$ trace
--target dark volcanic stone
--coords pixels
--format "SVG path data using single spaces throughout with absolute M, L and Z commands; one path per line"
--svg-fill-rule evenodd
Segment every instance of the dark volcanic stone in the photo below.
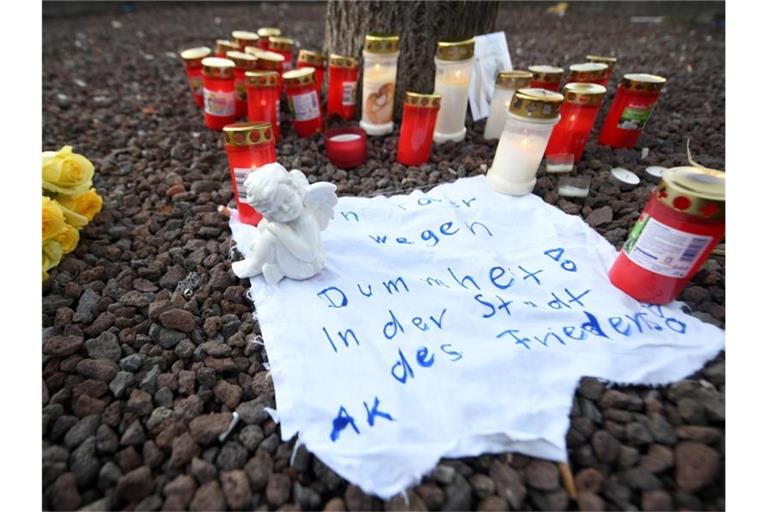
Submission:
M 720 466 L 720 457 L 716 451 L 704 444 L 687 441 L 682 441 L 675 449 L 676 472 L 675 476 L 677 484 L 682 491 L 696 492 L 711 484 L 719 472 Z

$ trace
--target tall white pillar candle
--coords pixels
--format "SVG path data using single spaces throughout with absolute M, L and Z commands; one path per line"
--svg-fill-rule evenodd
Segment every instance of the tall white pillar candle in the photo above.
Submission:
M 384 135 L 393 132 L 393 111 L 397 73 L 397 61 L 399 54 L 399 36 L 388 34 L 366 34 L 363 54 L 364 60 L 362 98 L 362 115 L 360 126 L 369 135 Z
M 517 89 L 528 87 L 532 78 L 532 73 L 525 71 L 515 70 L 499 72 L 496 79 L 495 87 L 484 132 L 484 138 L 488 140 L 498 139 L 503 129 L 512 96 Z

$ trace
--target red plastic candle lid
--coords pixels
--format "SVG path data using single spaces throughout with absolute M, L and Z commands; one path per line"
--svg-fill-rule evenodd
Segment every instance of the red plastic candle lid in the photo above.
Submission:
M 340 168 L 349 168 L 358 166 L 365 162 L 367 155 L 367 136 L 364 130 L 355 126 L 350 127 L 342 127 L 329 130 L 324 133 L 325 146 L 327 155 L 333 164 Z

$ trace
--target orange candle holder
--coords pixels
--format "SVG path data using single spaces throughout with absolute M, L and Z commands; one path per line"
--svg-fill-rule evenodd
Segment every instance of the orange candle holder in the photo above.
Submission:
M 397 152 L 397 160 L 404 165 L 413 166 L 418 166 L 427 162 L 431 153 L 433 142 L 433 137 L 441 100 L 440 94 L 423 94 L 407 91 L 403 108 L 403 113 Z
M 595 62 L 582 63 L 574 64 L 569 67 L 569 74 L 566 83 L 594 83 L 607 87 L 609 75 L 609 68 L 607 64 Z
M 238 51 L 227 52 L 227 58 L 235 63 L 235 89 L 236 93 L 235 100 L 235 114 L 237 118 L 244 118 L 247 114 L 247 102 L 246 79 L 246 72 L 255 70 L 257 65 L 257 58 L 249 54 Z
M 240 51 L 244 51 L 245 47 L 250 46 L 257 46 L 259 41 L 259 37 L 257 33 L 248 31 L 244 31 L 236 30 L 231 33 L 232 40 L 234 40 L 239 46 Z
M 327 91 L 327 114 L 329 117 L 334 114 L 339 116 L 346 121 L 354 118 L 356 114 L 356 105 L 357 87 L 359 75 L 359 63 L 358 58 L 333 54 L 330 57 L 328 86 Z
M 283 63 L 283 71 L 287 71 L 293 69 L 293 56 L 294 40 L 290 38 L 279 36 L 271 36 L 269 39 L 269 44 L 267 50 L 282 55 L 285 59 Z
M 564 69 L 556 66 L 546 65 L 533 65 L 528 67 L 528 71 L 532 73 L 533 76 L 530 85 L 531 88 L 541 88 L 549 90 L 553 92 L 559 92 L 560 88 L 560 84 L 565 71 Z
M 300 49 L 297 59 L 297 68 L 310 67 L 315 70 L 315 83 L 318 94 L 320 96 L 324 81 L 327 64 L 327 60 L 325 56 L 317 52 L 305 49 Z
M 247 71 L 246 76 L 247 104 L 248 120 L 252 122 L 268 122 L 274 127 L 274 135 L 276 142 L 279 141 L 280 131 L 279 108 L 280 89 L 279 88 L 279 73 L 275 71 Z
M 206 126 L 211 129 L 220 130 L 226 125 L 235 122 L 235 92 L 234 88 L 235 64 L 231 60 L 214 57 L 208 57 L 202 60 L 203 72 L 204 116 Z
M 232 41 L 221 39 L 216 40 L 214 55 L 216 57 L 222 58 L 226 58 L 226 53 L 229 51 L 239 51 L 240 47 L 238 43 Z
M 275 36 L 281 36 L 281 29 L 274 27 L 263 27 L 258 29 L 257 33 L 259 37 L 259 41 L 258 45 L 262 50 L 267 50 L 269 46 L 269 38 Z
M 593 63 L 591 62 L 599 63 L 603 63 L 608 65 L 607 77 L 610 79 L 613 70 L 616 64 L 618 59 L 615 57 L 604 56 L 592 55 L 586 55 L 586 62 Z
M 286 93 L 293 118 L 293 128 L 300 137 L 308 137 L 321 131 L 323 122 L 319 99 L 314 82 L 314 68 L 302 68 L 285 72 L 283 77 Z

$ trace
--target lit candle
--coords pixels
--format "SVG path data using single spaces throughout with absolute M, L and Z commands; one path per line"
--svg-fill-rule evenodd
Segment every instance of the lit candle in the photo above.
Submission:
M 297 59 L 297 68 L 308 67 L 315 69 L 315 83 L 318 94 L 318 97 L 321 93 L 322 87 L 324 83 L 325 72 L 327 63 L 325 56 L 319 53 L 305 49 L 300 49 Z
M 233 41 L 218 39 L 216 42 L 214 54 L 215 57 L 226 58 L 226 53 L 229 51 L 239 51 L 240 49 L 239 44 Z
M 270 36 L 269 41 L 268 50 L 279 54 L 284 57 L 283 67 L 283 71 L 287 71 L 293 69 L 293 62 L 292 64 L 293 54 L 294 40 L 290 38 L 279 36 Z
M 246 116 L 247 110 L 246 72 L 255 70 L 257 65 L 257 58 L 252 55 L 237 51 L 227 52 L 227 58 L 235 63 L 235 114 L 237 118 L 242 118 Z
M 250 46 L 254 46 L 258 45 L 259 37 L 257 33 L 246 31 L 233 31 L 231 34 L 232 38 L 239 46 L 240 51 L 244 51 L 245 47 Z
M 502 71 L 497 74 L 494 92 L 491 102 L 488 116 L 484 132 L 484 138 L 488 140 L 498 139 L 503 129 L 510 102 L 515 90 L 528 87 L 532 78 L 532 73 L 518 70 L 512 70 L 510 71 Z
M 593 55 L 586 55 L 586 62 L 604 63 L 604 64 L 608 65 L 607 75 L 607 79 L 610 79 L 610 77 L 617 61 L 616 57 L 601 56 Z
M 278 111 L 280 91 L 278 78 L 279 74 L 275 71 L 247 71 L 246 76 L 247 104 L 248 120 L 254 122 L 268 122 L 274 127 L 274 135 L 276 142 L 279 141 L 280 130 L 279 113 Z
M 605 86 L 608 84 L 609 69 L 608 64 L 595 62 L 574 64 L 569 67 L 569 75 L 567 79 L 567 83 L 593 83 Z
M 397 152 L 397 160 L 405 165 L 414 166 L 422 165 L 427 162 L 431 153 L 434 132 L 439 113 L 441 109 L 441 98 L 439 94 L 421 94 L 407 91 L 403 111 L 403 115 Z
M 399 36 L 388 34 L 366 34 L 363 53 L 364 59 L 362 114 L 360 125 L 368 135 L 384 135 L 393 132 L 393 111 L 397 71 L 397 61 L 399 54 Z
M 646 74 L 626 74 L 622 79 L 604 122 L 599 138 L 599 143 L 616 148 L 632 147 L 636 144 L 642 130 L 648 120 L 666 82 L 665 78 L 659 76 Z
M 486 178 L 493 188 L 498 192 L 516 196 L 525 195 L 532 191 L 536 182 L 536 173 L 545 150 L 552 128 L 559 119 L 559 108 L 564 99 L 561 94 L 542 89 L 527 88 L 515 91 L 510 105 L 504 130 L 499 141 L 491 168 L 488 171 Z
M 331 54 L 330 58 L 328 88 L 327 91 L 327 116 L 337 115 L 346 120 L 352 119 L 355 115 L 356 97 L 359 69 L 359 63 L 356 58 L 334 54 Z
M 232 123 L 223 128 L 225 149 L 227 153 L 230 169 L 230 175 L 237 204 L 238 216 L 241 222 L 256 225 L 261 220 L 262 215 L 247 204 L 247 195 L 244 185 L 245 181 L 249 174 L 260 167 L 276 160 L 274 139 L 272 126 L 268 123 L 263 122 Z
M 300 137 L 307 137 L 321 131 L 323 122 L 319 99 L 314 82 L 314 68 L 302 68 L 284 72 L 283 78 L 291 112 L 293 113 L 293 128 Z
M 560 83 L 565 70 L 559 67 L 548 65 L 532 65 L 527 69 L 533 74 L 533 78 L 529 87 L 536 88 L 541 88 L 557 92 L 560 90 Z
M 204 116 L 206 126 L 211 129 L 220 130 L 226 125 L 235 122 L 235 92 L 234 88 L 235 64 L 231 60 L 214 57 L 208 57 L 202 60 L 203 72 Z
M 179 53 L 183 59 L 190 89 L 198 107 L 203 107 L 203 89 L 202 66 L 202 60 L 211 55 L 211 50 L 206 47 L 199 47 L 185 50 Z
M 267 50 L 269 46 L 269 38 L 273 36 L 280 36 L 281 34 L 280 29 L 273 27 L 263 27 L 258 29 L 257 33 L 259 37 L 259 41 L 258 45 L 262 50 Z
M 602 100 L 606 92 L 606 88 L 600 85 L 588 83 L 569 83 L 562 89 L 565 100 L 560 110 L 561 119 L 554 128 L 546 150 L 546 155 L 573 155 L 573 162 L 579 162 L 585 146 L 589 138 L 599 111 Z
M 453 41 L 447 40 L 438 42 L 435 60 L 436 69 L 434 93 L 441 96 L 441 106 L 438 112 L 434 136 L 434 141 L 439 144 L 448 141 L 458 142 L 464 139 L 466 135 L 465 121 L 468 102 L 469 86 L 473 70 L 474 38 Z

